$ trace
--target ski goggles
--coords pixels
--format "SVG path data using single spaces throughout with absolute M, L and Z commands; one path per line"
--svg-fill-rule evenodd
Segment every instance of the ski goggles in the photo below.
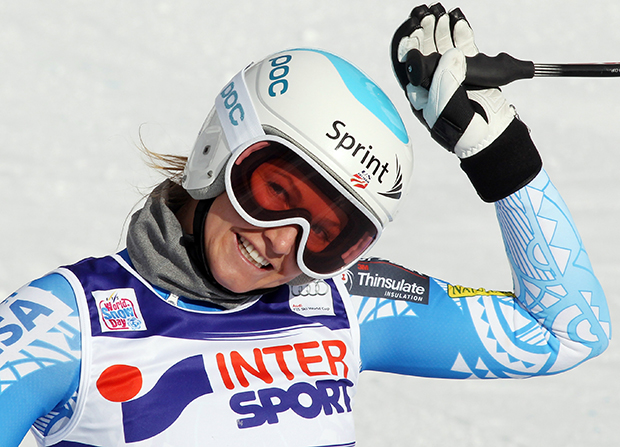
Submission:
M 266 228 L 295 225 L 299 228 L 296 247 L 297 264 L 304 273 L 314 278 L 326 278 L 341 272 L 361 257 L 377 240 L 381 232 L 381 226 L 378 220 L 361 205 L 357 206 L 357 200 L 320 165 L 301 149 L 281 137 L 265 135 L 236 150 L 227 163 L 225 179 L 226 188 L 231 203 L 244 220 L 257 227 Z
M 296 225 L 300 230 L 297 237 L 296 252 L 297 263 L 302 272 L 314 278 L 328 278 L 341 272 L 358 260 L 378 239 L 382 230 L 381 222 L 344 186 L 335 179 L 307 150 L 280 136 L 267 135 L 263 129 L 245 81 L 247 67 L 236 75 L 216 98 L 215 105 L 221 127 L 226 139 L 230 157 L 225 163 L 225 187 L 232 205 L 242 218 L 252 225 L 263 228 Z

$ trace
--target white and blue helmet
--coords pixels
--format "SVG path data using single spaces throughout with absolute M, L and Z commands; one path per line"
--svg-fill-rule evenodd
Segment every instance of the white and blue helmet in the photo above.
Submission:
M 314 159 L 364 207 L 376 217 L 383 227 L 392 219 L 409 186 L 413 167 L 413 155 L 407 131 L 395 107 L 380 88 L 360 70 L 345 60 L 329 52 L 311 49 L 295 49 L 274 54 L 257 63 L 251 64 L 234 77 L 217 96 L 215 105 L 202 127 L 185 169 L 182 185 L 194 199 L 201 200 L 215 197 L 225 191 L 223 176 L 227 160 L 236 149 L 252 139 L 264 134 L 276 135 L 287 140 L 304 151 Z

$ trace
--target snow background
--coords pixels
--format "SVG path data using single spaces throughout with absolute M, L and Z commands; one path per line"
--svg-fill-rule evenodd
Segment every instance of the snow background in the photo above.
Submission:
M 416 149 L 415 182 L 406 206 L 373 252 L 422 272 L 466 286 L 511 290 L 511 279 L 492 205 L 480 202 L 454 157 L 439 148 L 413 116 L 391 72 L 387 48 L 393 32 L 416 4 L 409 1 L 334 0 L 292 1 L 264 0 L 101 0 L 95 3 L 72 0 L 0 1 L 0 268 L 0 295 L 5 295 L 57 266 L 122 248 L 124 223 L 144 192 L 162 179 L 147 169 L 136 147 L 141 137 L 152 151 L 187 154 L 219 88 L 245 64 L 287 47 L 310 46 L 333 50 L 362 68 L 389 94 L 404 117 Z M 374 373 L 363 373 L 355 406 L 359 446 L 597 446 L 615 446 L 620 438 L 619 349 L 614 343 L 603 356 L 561 376 L 515 381 L 453 381 L 413 378 Z M 620 272 L 619 237 L 615 222 L 620 216 L 619 183 L 616 179 L 620 79 L 534 79 L 509 85 L 503 90 L 529 126 L 549 172 L 572 211 L 615 316 L 619 309 Z M 480 49 L 491 56 L 505 50 L 513 56 L 538 62 L 589 62 L 618 60 L 620 3 L 609 1 L 455 0 L 443 3 L 448 9 L 460 5 L 474 27 Z M 30 435 L 22 445 L 34 446 Z

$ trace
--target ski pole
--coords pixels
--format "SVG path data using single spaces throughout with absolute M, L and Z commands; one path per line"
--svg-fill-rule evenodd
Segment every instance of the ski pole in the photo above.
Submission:
M 517 59 L 505 53 L 501 53 L 493 57 L 480 53 L 475 56 L 466 58 L 467 62 L 467 71 L 464 84 L 473 87 L 498 87 L 520 79 L 527 79 L 535 77 L 620 77 L 620 63 L 563 64 L 538 64 L 531 61 L 525 61 Z M 425 56 L 418 50 L 412 50 L 407 54 L 406 63 L 407 76 L 413 85 L 429 88 L 432 77 L 441 56 L 438 52 Z

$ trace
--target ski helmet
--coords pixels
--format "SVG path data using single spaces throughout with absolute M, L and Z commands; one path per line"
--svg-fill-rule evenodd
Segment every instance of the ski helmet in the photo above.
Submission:
M 253 143 L 266 139 L 282 143 L 295 151 L 326 178 L 377 227 L 372 244 L 395 214 L 408 188 L 413 168 L 413 156 L 408 134 L 396 109 L 380 88 L 362 72 L 344 59 L 326 51 L 311 49 L 295 49 L 274 54 L 242 70 L 222 89 L 198 136 L 185 168 L 182 185 L 195 200 L 212 199 L 232 187 L 226 173 L 227 163 Z M 299 255 L 298 262 L 303 271 L 313 277 L 328 277 L 349 266 L 373 245 L 369 244 L 352 259 L 329 272 L 321 272 L 304 264 Z M 253 224 L 261 225 L 246 214 L 241 214 Z M 278 221 L 278 225 L 300 222 L 294 221 Z M 261 226 L 274 226 L 272 221 Z

